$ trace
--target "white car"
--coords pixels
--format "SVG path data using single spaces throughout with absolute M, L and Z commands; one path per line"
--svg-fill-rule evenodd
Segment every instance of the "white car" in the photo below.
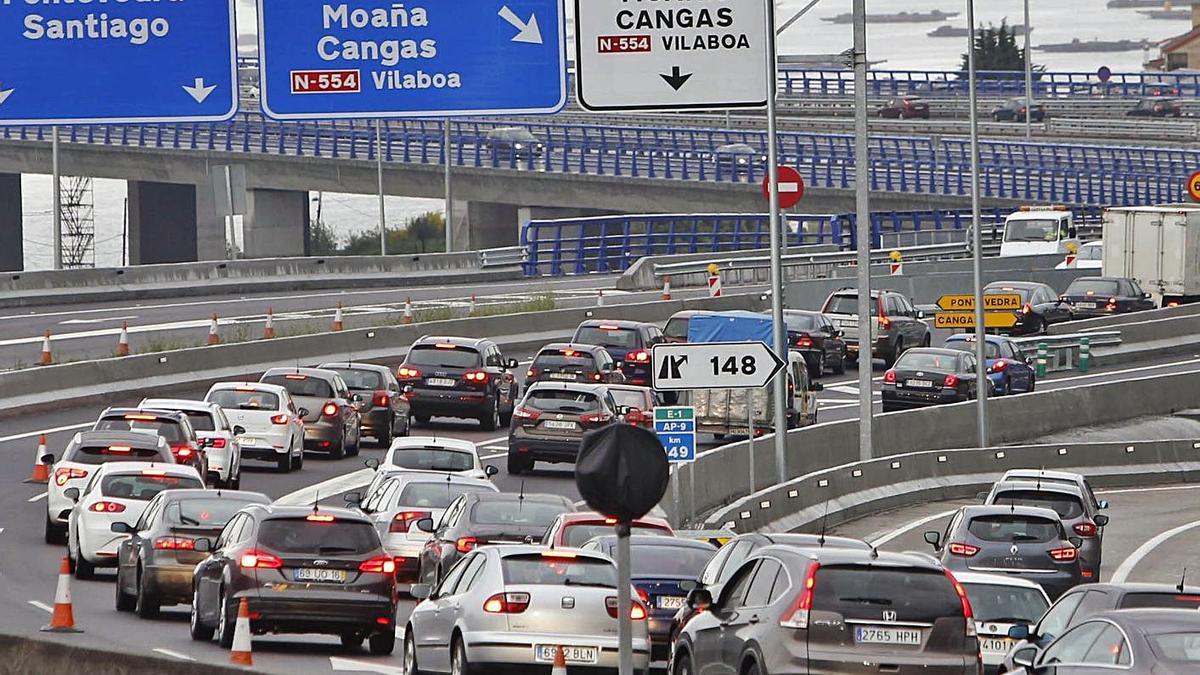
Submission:
M 1007 653 L 1017 641 L 1007 636 L 1010 627 L 1018 624 L 1035 625 L 1050 605 L 1050 600 L 1041 586 L 1031 581 L 1000 574 L 991 574 L 955 572 L 954 577 L 964 587 L 973 612 L 985 669 L 991 673 L 1001 666 Z
M 495 474 L 495 467 L 490 471 L 482 464 L 475 443 L 461 439 L 431 436 L 410 436 L 395 439 L 377 468 L 381 470 L 394 468 L 427 471 L 450 472 L 473 478 L 486 479 Z
M 1056 265 L 1055 269 L 1102 269 L 1103 257 L 1103 242 L 1099 241 L 1095 241 L 1082 244 L 1079 248 L 1076 255 L 1076 259 L 1073 265 L 1068 266 L 1065 260 Z
M 254 459 L 276 463 L 278 470 L 285 473 L 303 467 L 304 416 L 309 411 L 297 408 L 286 388 L 278 385 L 250 382 L 220 382 L 212 385 L 204 400 L 221 407 L 230 423 L 245 430 L 237 435 L 242 459 Z
M 53 453 L 48 453 L 42 457 L 42 462 L 50 466 L 50 479 L 47 490 L 47 508 L 44 539 L 47 544 L 65 544 L 69 514 L 76 503 L 64 494 L 70 488 L 82 490 L 100 466 L 110 462 L 145 461 L 173 464 L 175 460 L 169 445 L 162 436 L 140 432 L 120 431 L 84 431 L 75 434 L 56 463 Z
M 461 494 L 484 492 L 499 492 L 498 488 L 489 480 L 467 477 L 460 474 L 390 469 L 379 472 L 387 477 L 360 502 L 359 508 L 374 521 L 387 553 L 395 559 L 397 581 L 402 584 L 414 584 L 419 580 L 420 552 L 431 535 L 416 528 L 415 523 L 425 518 L 438 522 L 446 508 Z M 347 496 L 352 503 L 359 495 Z
M 71 487 L 63 493 L 75 502 L 69 516 L 68 527 L 68 555 L 75 578 L 92 579 L 96 567 L 116 567 L 119 545 L 130 535 L 112 531 L 113 522 L 138 523 L 149 501 L 161 491 L 171 489 L 205 489 L 205 483 L 196 470 L 191 466 L 153 462 L 117 462 L 102 465 L 93 473 L 85 488 Z
M 178 399 L 164 399 L 146 398 L 139 404 L 140 408 L 175 411 L 186 414 L 197 436 L 205 445 L 208 463 L 208 476 L 214 487 L 240 489 L 241 451 L 238 436 L 244 429 L 231 423 L 219 405 L 202 401 Z

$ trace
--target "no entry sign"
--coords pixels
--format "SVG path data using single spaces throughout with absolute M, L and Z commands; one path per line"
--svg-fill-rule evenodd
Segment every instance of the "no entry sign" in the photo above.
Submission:
M 778 166 L 778 179 L 779 206 L 786 209 L 794 206 L 800 202 L 804 193 L 804 183 L 801 175 L 794 168 L 787 166 Z M 770 200 L 770 193 L 769 176 L 763 178 L 762 191 L 765 199 Z

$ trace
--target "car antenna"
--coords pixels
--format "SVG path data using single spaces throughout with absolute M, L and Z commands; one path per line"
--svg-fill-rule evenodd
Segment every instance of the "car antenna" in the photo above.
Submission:
M 872 546 L 871 549 L 871 558 L 874 559 L 878 559 L 879 555 L 879 554 L 878 550 L 876 546 Z
M 315 493 L 312 511 L 315 515 L 318 511 L 319 499 L 320 499 L 319 495 L 319 491 L 316 491 Z
M 523 502 L 525 498 L 524 495 L 524 490 L 525 482 L 526 481 L 522 480 L 518 498 L 519 511 L 523 510 Z
M 1184 591 L 1186 578 L 1187 568 L 1184 568 L 1181 577 L 1181 579 L 1177 587 L 1176 587 L 1179 593 L 1183 593 Z
M 829 509 L 829 500 L 826 500 L 822 521 L 820 535 L 818 541 L 819 546 L 823 547 L 826 542 L 827 520 Z

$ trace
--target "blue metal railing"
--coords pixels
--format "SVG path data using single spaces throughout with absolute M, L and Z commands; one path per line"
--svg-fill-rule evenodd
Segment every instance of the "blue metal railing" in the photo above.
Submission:
M 1200 96 L 1200 73 L 1194 72 L 1113 72 L 1107 82 L 1101 84 L 1096 72 L 1075 71 L 1035 73 L 1033 85 L 1035 98 L 1070 98 L 1133 97 L 1168 93 L 1191 97 Z M 868 94 L 878 96 L 914 94 L 925 96 L 966 96 L 968 79 L 965 72 L 956 70 L 870 70 L 868 74 Z M 819 68 L 789 69 L 780 72 L 780 91 L 785 96 L 850 96 L 854 93 L 853 72 L 848 70 Z M 987 96 L 1025 96 L 1023 73 L 1017 72 L 980 71 L 977 75 L 979 94 Z

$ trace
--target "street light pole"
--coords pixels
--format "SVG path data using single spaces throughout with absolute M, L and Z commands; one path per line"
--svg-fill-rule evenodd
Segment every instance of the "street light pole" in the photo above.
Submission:
M 451 118 L 444 118 L 443 146 L 444 158 L 444 184 L 445 240 L 444 250 L 448 253 L 453 250 L 453 238 L 454 212 L 451 173 Z
M 972 261 L 975 307 L 977 416 L 979 448 L 988 447 L 987 407 L 988 379 L 986 369 L 986 332 L 982 285 L 982 241 L 981 230 L 978 119 L 976 86 L 977 82 L 975 51 L 975 39 L 974 0 L 967 0 L 967 22 L 971 29 L 968 34 L 969 111 L 972 223 Z
M 775 11 L 773 2 L 767 8 L 769 48 L 764 66 L 767 85 L 768 202 L 771 263 L 770 267 L 771 301 L 774 352 L 785 363 L 789 363 L 789 354 L 783 317 L 782 232 L 779 203 L 776 103 L 777 78 L 774 31 Z M 782 371 L 773 379 L 774 419 L 774 450 L 778 481 L 783 484 L 788 478 L 786 463 L 787 451 L 787 374 Z
M 52 265 L 55 270 L 62 269 L 63 258 L 62 253 L 61 208 L 61 193 L 59 159 L 59 140 L 58 127 L 54 125 L 51 129 L 52 139 L 52 207 L 53 211 L 52 222 L 53 231 L 52 236 L 53 256 Z
M 1032 108 L 1033 104 L 1032 83 L 1032 73 L 1030 39 L 1030 29 L 1031 31 L 1029 0 L 1024 0 L 1024 54 L 1025 76 L 1025 137 L 1027 142 L 1032 141 Z
M 382 257 L 387 255 L 386 230 L 386 220 L 384 190 L 383 159 L 384 150 L 383 149 L 381 128 L 384 122 L 378 118 L 375 122 L 375 145 L 377 176 L 380 249 Z
M 858 308 L 858 334 L 859 356 L 858 361 L 859 411 L 859 443 L 860 459 L 866 461 L 872 458 L 873 403 L 872 390 L 872 321 L 870 307 L 870 259 L 872 236 L 870 224 L 869 181 L 870 164 L 869 157 L 867 110 L 867 94 L 866 15 L 865 0 L 854 0 L 852 7 L 853 15 L 853 57 L 855 97 L 855 176 Z

